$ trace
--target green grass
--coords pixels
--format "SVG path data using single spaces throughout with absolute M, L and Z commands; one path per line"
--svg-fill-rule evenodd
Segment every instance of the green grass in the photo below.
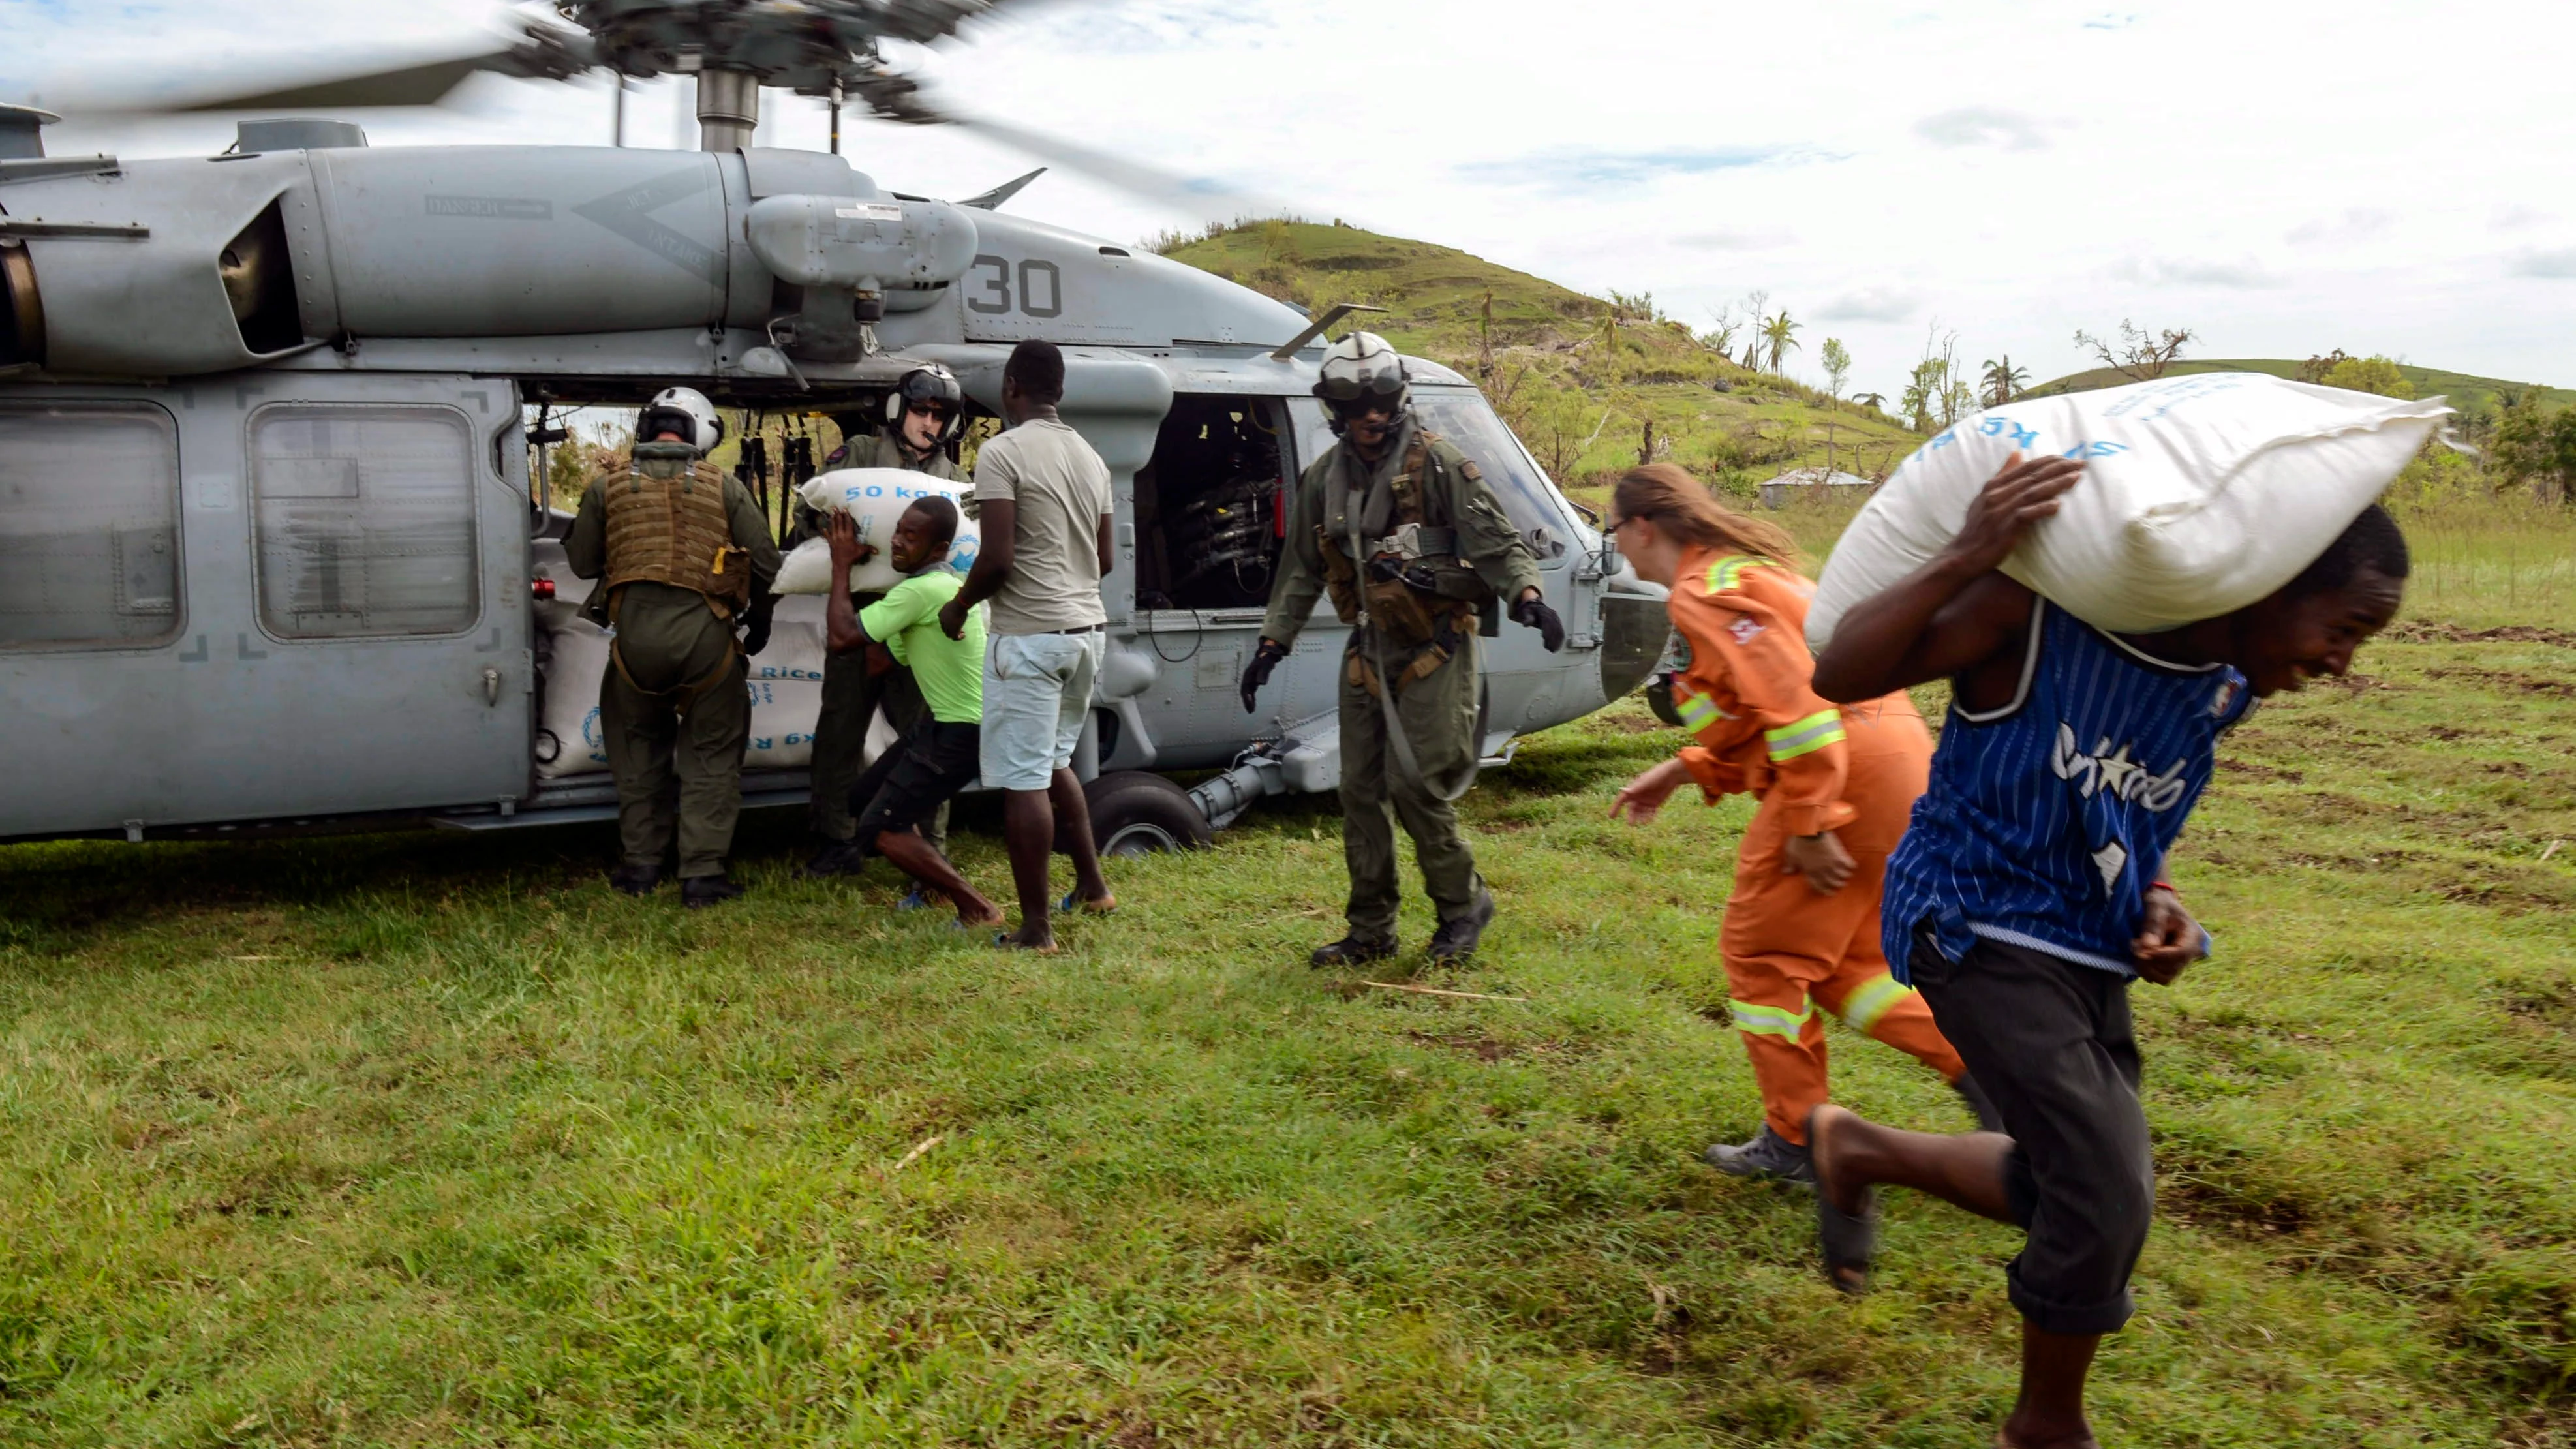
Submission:
M 2400 363 L 2397 370 L 2413 384 L 2417 397 L 2445 396 L 2463 415 L 2486 411 L 2494 405 L 2500 391 L 2532 389 L 2545 406 L 2554 410 L 2576 401 L 2576 390 L 2510 381 Z M 2295 380 L 2304 363 L 2293 359 L 2187 359 L 2171 365 L 2170 375 L 2183 375 L 2222 371 L 2252 371 Z M 2110 368 L 2095 368 L 2058 378 L 2028 390 L 2033 397 L 2126 385 L 2133 379 Z
M 1616 785 L 1676 744 L 1633 703 L 1534 739 L 1464 805 L 1504 912 L 1480 967 L 1424 980 L 1525 1002 L 1445 1000 L 1352 988 L 1301 964 L 1339 925 L 1338 814 L 1322 799 L 1266 804 L 1206 854 L 1118 864 L 1119 915 L 1071 927 L 1062 959 L 1007 959 L 891 906 L 895 885 L 800 882 L 792 820 L 754 818 L 740 846 L 748 899 L 704 914 L 606 891 L 604 830 L 208 845 L 69 843 L 0 849 L 0 1441 L 33 1444 L 1970 1444 L 1987 1442 L 2015 1381 L 2015 1328 L 2000 1276 L 2016 1235 L 1918 1198 L 1892 1200 L 1878 1292 L 1846 1302 L 1814 1270 L 1803 1201 L 1708 1173 L 1695 1152 L 1758 1123 L 1756 1094 L 1726 1016 L 1716 933 L 1747 803 L 1675 807 L 1643 833 L 1604 818 Z M 2576 849 L 2576 743 L 2576 614 L 2562 578 L 2576 535 L 2460 513 L 2447 523 L 2459 592 L 2418 598 L 2353 680 L 2276 702 L 2239 731 L 2175 868 L 2223 951 L 2173 989 L 2137 993 L 2164 1198 L 2131 1329 L 2106 1344 L 2096 1395 L 2109 1443 L 2163 1446 L 2576 1444 Z M 1966 1124 L 1939 1084 L 1897 1054 L 1837 1035 L 1837 1093 L 1870 1116 L 1937 1130 Z M 989 811 L 967 810 L 958 842 L 977 880 L 1005 879 Z M 1793 519 L 1820 546 L 1834 518 Z
M 1246 223 L 1168 245 L 1164 254 L 1314 311 L 1342 301 L 1381 305 L 1390 311 L 1345 324 L 1381 332 L 1403 351 L 1433 359 L 1476 379 L 1560 484 L 1594 486 L 1640 460 L 1651 420 L 1660 458 L 1681 463 L 1740 493 L 1788 468 L 1829 463 L 1849 471 L 1883 474 L 1923 441 L 1895 420 L 1782 377 L 1747 369 L 1701 345 L 1681 322 L 1629 312 L 1605 331 L 1613 304 L 1447 247 L 1342 226 L 1271 220 Z M 1825 329 L 1809 328 L 1793 364 L 1821 350 Z

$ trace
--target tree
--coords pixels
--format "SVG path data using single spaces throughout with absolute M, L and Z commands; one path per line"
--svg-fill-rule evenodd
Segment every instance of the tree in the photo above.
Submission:
M 2325 354 L 2313 355 L 2298 368 L 2297 381 L 2313 384 L 2323 384 L 2328 373 L 2337 366 L 2352 359 L 2347 354 L 2339 348 Z
M 2080 329 L 2075 334 L 2076 345 L 2092 350 L 2103 365 L 2139 382 L 2161 377 L 2177 359 L 2185 345 L 2197 339 L 2189 329 L 2169 329 L 2156 334 L 2135 327 L 2129 319 L 2122 320 L 2117 347 Z
M 1767 349 L 1768 363 L 1767 371 L 1777 374 L 1781 373 L 1787 353 L 1799 347 L 1794 335 L 1801 329 L 1785 308 L 1762 324 L 1759 339 Z
M 1841 394 L 1847 383 L 1852 364 L 1850 354 L 1841 339 L 1828 337 L 1823 344 L 1820 357 L 1827 378 L 1829 395 L 1838 405 Z
M 2527 484 L 2564 502 L 2576 503 L 2576 407 L 2563 408 L 2552 414 L 2543 411 L 2537 391 L 2522 392 L 2499 417 L 2492 454 L 2494 469 L 2508 481 Z
M 2027 371 L 2013 366 L 2007 353 L 1998 359 L 1986 361 L 1981 379 L 1984 390 L 1983 402 L 1987 406 L 2000 406 L 2015 400 L 2027 386 L 2029 379 Z
M 1884 412 L 1886 403 L 1884 395 L 1876 392 L 1856 394 L 1854 398 L 1856 406 L 1865 406 L 1875 411 Z
M 2385 356 L 2374 356 L 2367 358 L 2345 358 L 2329 367 L 2318 380 L 2326 386 L 2402 399 L 2413 399 L 2418 395 L 2413 383 L 2405 377 L 2393 361 Z
M 1915 363 L 1900 399 L 1900 411 L 1908 417 L 1911 430 L 1926 434 L 1933 430 L 1933 414 L 1940 406 L 1947 389 L 1947 364 L 1938 357 L 1927 357 Z
M 1743 323 L 1734 317 L 1731 308 L 1719 308 L 1712 311 L 1712 327 L 1698 335 L 1699 344 L 1731 360 L 1733 342 Z
M 1764 312 L 1769 296 L 1767 290 L 1757 289 L 1747 294 L 1744 304 L 1747 320 L 1745 325 L 1752 335 L 1748 338 L 1742 364 L 1747 370 L 1758 372 L 1762 340 L 1759 330 L 1763 324 Z

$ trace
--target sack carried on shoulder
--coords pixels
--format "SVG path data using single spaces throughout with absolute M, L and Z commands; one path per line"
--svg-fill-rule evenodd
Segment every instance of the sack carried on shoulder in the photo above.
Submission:
M 1955 537 L 1975 496 L 2013 454 L 2082 458 L 2087 467 L 2055 515 L 2029 530 L 2002 570 L 2089 623 L 2116 632 L 2152 632 L 2231 612 L 2284 587 L 2374 501 L 2450 412 L 2441 399 L 2399 400 L 2246 373 L 2209 373 L 2008 404 L 1963 419 L 1910 456 L 1853 520 L 1822 570 L 1807 621 L 1808 643 L 1821 652 L 1846 609 L 1905 578 Z

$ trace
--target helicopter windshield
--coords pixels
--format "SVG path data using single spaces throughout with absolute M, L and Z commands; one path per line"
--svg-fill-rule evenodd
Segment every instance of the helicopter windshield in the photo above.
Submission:
M 1415 407 L 1425 425 L 1455 445 L 1481 468 L 1508 517 L 1531 543 L 1541 565 L 1548 566 L 1565 556 L 1573 532 L 1553 487 L 1479 392 L 1416 387 Z

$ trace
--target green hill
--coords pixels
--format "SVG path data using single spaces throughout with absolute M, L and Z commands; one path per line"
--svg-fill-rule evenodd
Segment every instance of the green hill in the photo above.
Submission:
M 2545 408 L 2558 409 L 2576 401 L 2576 391 L 2502 380 L 2400 363 L 2397 370 L 2414 384 L 2418 396 L 2444 396 L 2464 414 L 2486 413 L 2502 407 L 2499 394 L 2510 391 L 2535 390 Z M 2222 371 L 2249 371 L 2296 379 L 2303 363 L 2283 359 L 2196 359 L 2174 362 L 2168 373 L 2182 375 Z M 2133 380 L 2111 368 L 2097 368 L 2059 378 L 2030 389 L 2028 396 L 2045 396 L 2117 386 Z
M 1599 489 L 1646 454 L 1683 465 L 1742 497 L 1785 468 L 1826 464 L 1855 473 L 1884 474 L 1923 440 L 1884 413 L 1730 360 L 1642 298 L 1602 300 L 1450 248 L 1341 226 L 1270 220 L 1243 223 L 1162 244 L 1163 254 L 1308 309 L 1355 301 L 1390 309 L 1359 324 L 1384 334 L 1400 349 L 1441 362 L 1478 381 L 1545 467 L 1577 492 Z M 1825 339 L 1810 332 L 1790 361 L 1812 357 Z

